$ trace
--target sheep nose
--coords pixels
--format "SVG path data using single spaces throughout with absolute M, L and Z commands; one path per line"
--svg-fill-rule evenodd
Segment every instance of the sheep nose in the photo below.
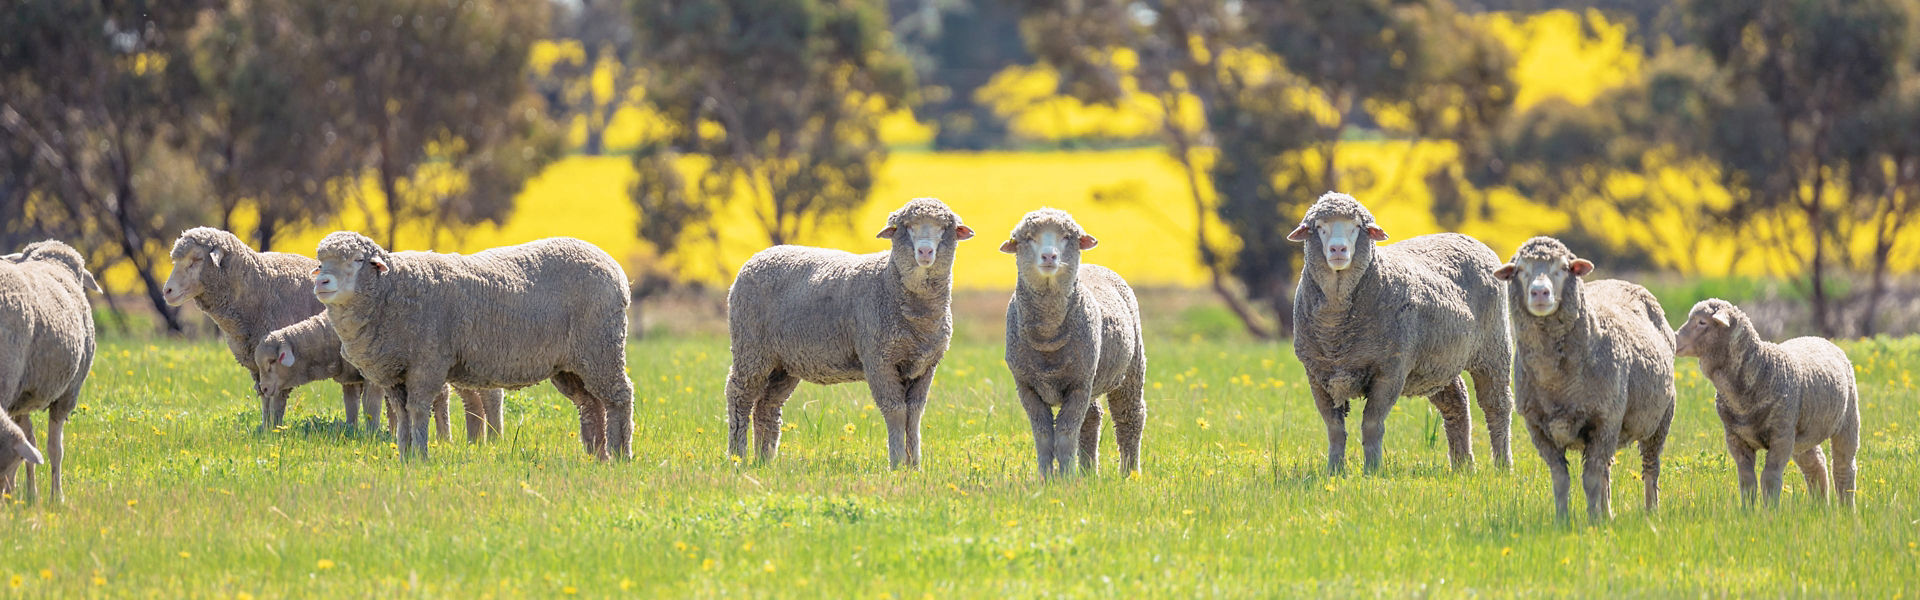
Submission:
M 1551 294 L 1551 290 L 1544 286 L 1539 286 L 1538 285 L 1530 287 L 1529 292 L 1530 296 L 1535 299 L 1548 299 Z
M 1350 251 L 1350 247 L 1345 243 L 1341 242 L 1337 242 L 1329 245 L 1328 251 L 1337 255 L 1343 255 Z
M 1058 255 L 1056 252 L 1047 252 L 1041 254 L 1039 258 L 1043 264 L 1052 264 L 1057 263 Z

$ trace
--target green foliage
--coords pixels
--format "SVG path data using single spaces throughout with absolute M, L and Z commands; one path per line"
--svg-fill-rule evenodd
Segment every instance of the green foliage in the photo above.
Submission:
M 675 125 L 667 151 L 706 158 L 694 193 L 678 197 L 667 190 L 677 186 L 676 165 L 656 152 L 636 153 L 636 202 L 654 206 L 698 203 L 705 207 L 678 211 L 682 214 L 709 214 L 735 197 L 736 186 L 746 185 L 756 215 L 772 244 L 793 240 L 803 231 L 846 216 L 865 202 L 887 150 L 878 132 L 878 118 L 913 101 L 914 79 L 908 61 L 892 47 L 883 1 L 875 0 L 780 0 L 766 3 L 735 0 L 642 0 L 634 3 L 638 60 L 649 67 L 648 98 L 653 107 Z M 679 229 L 648 240 L 663 249 L 678 244 Z
M 1387 421 L 1387 461 L 1381 476 L 1323 476 L 1324 433 L 1290 353 L 1271 344 L 1151 339 L 1144 476 L 1132 481 L 1112 475 L 1111 431 L 1106 438 L 1107 472 L 1048 484 L 1035 477 L 1030 434 L 994 344 L 957 344 L 942 367 L 926 419 L 927 457 L 919 472 L 886 469 L 883 421 L 861 385 L 803 386 L 786 408 L 782 458 L 768 466 L 737 466 L 724 459 L 725 340 L 695 339 L 635 344 L 628 360 L 638 393 L 633 463 L 596 464 L 580 451 L 574 407 L 545 384 L 507 394 L 507 436 L 494 445 L 441 444 L 427 463 L 400 464 L 386 438 L 371 439 L 341 428 L 337 387 L 316 385 L 294 394 L 286 431 L 258 433 L 247 378 L 218 344 L 106 340 L 68 431 L 66 506 L 0 506 L 0 537 L 24 548 L 0 565 L 0 593 L 11 597 L 388 596 L 723 596 L 936 597 L 1299 596 L 1761 596 L 1791 593 L 1891 598 L 1920 578 L 1920 508 L 1910 484 L 1920 477 L 1920 399 L 1911 388 L 1920 339 L 1878 339 L 1844 346 L 1861 368 L 1863 437 L 1858 511 L 1815 507 L 1792 474 L 1780 510 L 1741 510 L 1708 385 L 1690 360 L 1679 364 L 1679 404 L 1666 454 L 1661 511 L 1649 517 L 1638 506 L 1637 456 L 1630 449 L 1613 469 L 1616 522 L 1600 527 L 1554 525 L 1547 471 L 1521 438 L 1511 474 L 1486 469 L 1486 447 L 1476 446 L 1482 472 L 1451 474 L 1443 447 L 1426 444 L 1427 404 L 1404 398 Z

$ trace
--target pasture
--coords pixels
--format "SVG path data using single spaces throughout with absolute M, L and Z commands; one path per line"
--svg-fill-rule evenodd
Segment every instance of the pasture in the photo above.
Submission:
M 781 459 L 767 466 L 742 465 L 726 460 L 722 389 L 728 358 L 723 337 L 653 339 L 631 345 L 628 365 L 638 391 L 633 463 L 600 465 L 585 457 L 575 437 L 575 409 L 547 384 L 508 393 L 506 438 L 493 445 L 437 444 L 429 461 L 401 463 L 389 438 L 364 436 L 342 426 L 337 385 L 314 384 L 295 393 L 283 430 L 257 433 L 257 406 L 242 371 L 216 342 L 106 339 L 68 433 L 68 502 L 63 506 L 8 504 L 0 521 L 0 596 L 274 597 L 777 596 L 860 598 L 1195 596 L 1832 595 L 1893 598 L 1912 594 L 1920 573 L 1920 403 L 1912 375 L 1920 366 L 1920 338 L 1845 343 L 1861 378 L 1863 424 L 1858 511 L 1813 506 L 1792 468 L 1780 510 L 1742 510 L 1708 385 L 1690 358 L 1679 363 L 1679 408 L 1666 456 L 1662 510 L 1649 517 L 1638 505 L 1637 454 L 1629 450 L 1614 472 L 1616 520 L 1605 526 L 1554 524 L 1547 473 L 1524 434 L 1516 431 L 1512 473 L 1491 469 L 1483 426 L 1475 414 L 1477 473 L 1450 473 L 1437 417 L 1423 399 L 1403 399 L 1389 421 L 1386 468 L 1379 476 L 1325 477 L 1323 431 L 1289 346 L 1162 334 L 1149 338 L 1148 418 L 1142 478 L 1116 478 L 1108 429 L 1101 475 L 1042 483 L 1034 474 L 1032 442 L 995 342 L 961 338 L 941 367 L 926 420 L 924 469 L 894 473 L 886 468 L 884 428 L 862 385 L 803 386 L 787 407 Z

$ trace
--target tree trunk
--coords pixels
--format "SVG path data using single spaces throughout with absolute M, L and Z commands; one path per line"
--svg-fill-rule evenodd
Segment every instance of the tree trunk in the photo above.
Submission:
M 1823 337 L 1834 337 L 1836 332 L 1830 317 L 1831 303 L 1825 284 L 1825 228 L 1823 220 L 1823 189 L 1825 178 L 1821 169 L 1816 165 L 1810 200 L 1802 206 L 1807 219 L 1807 224 L 1812 232 L 1812 252 L 1808 267 L 1810 282 L 1810 302 L 1814 327 Z
M 1197 169 L 1192 163 L 1189 146 L 1183 134 L 1176 131 L 1177 125 L 1172 123 L 1172 109 L 1169 110 L 1167 127 L 1174 142 L 1174 150 L 1190 191 L 1196 214 L 1196 244 L 1200 260 L 1208 272 L 1212 290 L 1242 323 L 1247 332 L 1256 339 L 1264 341 L 1273 339 L 1273 333 L 1259 323 L 1251 308 L 1228 287 L 1218 255 L 1211 246 L 1207 231 L 1208 207 L 1199 189 Z
M 133 206 L 137 206 L 136 197 L 130 181 L 130 170 L 119 169 L 115 172 L 117 201 L 111 209 L 120 233 L 114 237 L 145 286 L 148 298 L 163 321 L 169 333 L 183 333 L 184 328 L 177 314 L 165 300 L 161 292 L 163 285 L 156 277 L 144 251 L 144 238 L 139 232 L 131 213 Z
M 258 251 L 263 252 L 271 251 L 277 228 L 276 219 L 270 215 L 263 212 L 260 216 L 260 221 L 257 227 L 256 232 Z

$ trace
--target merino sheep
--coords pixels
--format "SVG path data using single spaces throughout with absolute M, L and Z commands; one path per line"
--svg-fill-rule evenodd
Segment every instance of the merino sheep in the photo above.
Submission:
M 1657 509 L 1661 456 L 1675 409 L 1674 363 L 1675 341 L 1658 301 L 1646 288 L 1619 280 L 1584 281 L 1594 264 L 1573 254 L 1559 240 L 1537 236 L 1520 246 L 1512 261 L 1495 271 L 1496 277 L 1508 282 L 1508 298 L 1514 318 L 1516 396 L 1534 445 L 1552 473 L 1557 515 L 1563 521 L 1569 516 L 1569 471 L 1566 450 L 1584 451 L 1583 485 L 1590 521 L 1611 519 L 1610 472 L 1616 450 L 1627 443 L 1640 443 L 1646 510 Z
M 34 464 L 42 463 L 40 452 L 33 449 L 32 411 L 45 410 L 49 412 L 44 457 L 51 470 L 50 497 L 55 502 L 63 502 L 64 428 L 88 376 L 96 351 L 95 328 L 86 292 L 101 292 L 95 278 L 86 270 L 84 260 L 75 249 L 59 241 L 50 240 L 29 244 L 17 255 L 0 262 L 0 413 L 17 423 L 17 431 L 6 434 L 22 441 L 9 444 L 10 450 L 0 451 L 0 492 L 11 492 L 16 466 L 27 463 L 24 499 L 37 499 Z
M 234 358 L 249 371 L 256 393 L 261 389 L 261 376 L 253 354 L 267 334 L 321 313 L 325 307 L 312 296 L 311 275 L 320 264 L 313 259 L 287 253 L 255 251 L 231 233 L 211 227 L 198 227 L 182 232 L 170 252 L 173 267 L 161 294 L 167 303 L 178 306 L 190 300 L 214 321 Z M 363 405 L 374 423 L 379 419 L 378 389 L 364 395 L 358 383 L 342 383 L 342 393 L 347 422 L 352 425 Z M 261 395 L 262 429 L 271 429 L 283 423 L 286 396 Z
M 1375 246 L 1389 237 L 1365 207 L 1349 195 L 1329 191 L 1318 199 L 1287 239 L 1305 243 L 1306 258 L 1294 300 L 1295 352 L 1305 368 L 1315 403 L 1327 428 L 1329 471 L 1343 472 L 1350 398 L 1366 398 L 1361 431 L 1367 472 L 1380 468 L 1385 419 L 1400 396 L 1426 396 L 1441 414 L 1454 468 L 1472 467 L 1470 410 L 1462 370 L 1472 375 L 1476 397 L 1483 412 L 1495 464 L 1504 470 L 1512 465 L 1509 438 L 1512 404 L 1508 383 L 1511 356 L 1508 319 L 1493 272 L 1501 264 L 1492 249 L 1469 237 L 1448 233 L 1420 236 L 1387 246 Z
M 1860 423 L 1859 398 L 1853 367 L 1844 351 L 1826 339 L 1805 336 L 1776 344 L 1760 339 L 1750 318 L 1734 304 L 1715 298 L 1696 303 L 1677 335 L 1677 355 L 1698 357 L 1701 370 L 1716 385 L 1715 405 L 1724 426 L 1726 444 L 1735 461 L 1743 502 L 1751 503 L 1759 486 L 1770 506 L 1778 503 L 1785 465 L 1790 457 L 1799 466 L 1811 494 L 1821 502 L 1827 501 L 1828 469 L 1820 444 L 1831 439 L 1833 450 L 1832 486 L 1841 504 L 1851 506 L 1855 488 Z M 1766 461 L 1756 487 L 1755 458 L 1758 450 L 1767 450 Z
M 45 458 L 33 445 L 27 434 L 10 418 L 0 418 L 0 494 L 11 494 L 14 486 L 14 473 L 21 464 L 33 465 L 45 463 Z
M 759 461 L 769 461 L 777 455 L 782 406 L 802 380 L 823 384 L 866 381 L 888 427 L 889 460 L 894 468 L 920 463 L 920 424 L 931 382 L 951 337 L 951 270 L 956 243 L 974 235 L 952 210 L 934 198 L 916 198 L 891 214 L 877 238 L 892 240 L 891 251 L 857 255 L 837 250 L 785 245 L 765 249 L 746 261 L 729 292 L 729 329 L 733 359 L 727 382 L 730 454 L 744 458 L 752 425 Z
M 552 238 L 465 255 L 424 252 L 390 252 L 363 235 L 342 230 L 328 235 L 316 248 L 320 264 L 313 277 L 313 294 L 326 304 L 346 357 L 369 382 L 387 389 L 389 407 L 405 407 L 394 418 L 402 452 L 426 457 L 431 399 L 449 383 L 458 388 L 521 388 L 547 380 L 577 405 L 580 417 L 580 439 L 589 455 L 631 459 L 633 388 L 626 372 L 628 281 L 618 262 L 594 245 L 572 238 Z
M 341 343 L 325 311 L 301 321 L 269 333 L 255 349 L 253 360 L 261 379 L 256 393 L 271 399 L 271 405 L 283 408 L 292 389 L 311 382 L 330 378 L 341 384 L 346 394 L 358 394 L 368 386 L 358 370 L 341 356 Z M 497 438 L 502 429 L 501 403 L 504 393 L 497 389 L 479 390 L 459 389 L 467 415 L 467 434 L 469 442 L 480 442 L 490 435 Z M 365 400 L 365 424 L 368 431 L 379 430 L 379 411 L 375 404 L 381 396 L 379 386 L 373 386 Z M 444 389 L 435 400 L 435 420 L 438 437 L 449 438 L 446 393 Z M 349 398 L 349 425 L 353 422 L 352 407 L 357 404 Z
M 1113 418 L 1124 475 L 1139 471 L 1139 454 L 1146 410 L 1143 393 L 1145 358 L 1138 303 L 1130 287 L 1112 269 L 1080 262 L 1080 254 L 1099 243 L 1062 210 L 1043 209 L 1027 213 L 999 249 L 1017 256 L 1018 282 L 1007 309 L 1005 357 L 1033 430 L 1040 475 L 1073 473 L 1077 445 L 1080 466 L 1089 473 L 1097 471 L 1097 450 L 1101 432 L 1101 410 L 1094 397 L 1104 395 Z

